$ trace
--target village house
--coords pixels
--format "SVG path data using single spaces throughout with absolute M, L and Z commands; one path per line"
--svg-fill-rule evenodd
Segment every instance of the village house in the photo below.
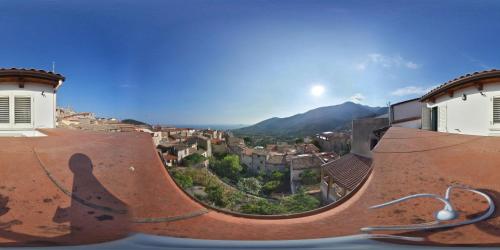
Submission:
M 347 148 L 345 147 L 349 147 L 351 138 L 350 134 L 343 132 L 335 132 L 327 131 L 316 135 L 316 139 L 320 147 L 320 150 L 326 152 L 330 152 L 334 151 L 337 152 L 341 152 Z
M 274 171 L 278 171 L 282 172 L 286 170 L 288 165 L 286 159 L 286 154 L 269 154 L 266 160 L 264 170 L 268 173 L 270 173 Z
M 183 159 L 184 158 L 196 152 L 197 150 L 197 145 L 195 144 L 190 145 L 184 144 L 175 144 L 175 145 L 164 147 L 160 145 L 159 149 L 161 150 L 163 154 L 167 153 L 176 157 L 176 159 L 175 159 L 177 163 L 181 164 Z
M 206 151 L 207 157 L 213 156 L 212 155 L 212 149 L 211 140 L 208 138 L 200 135 L 196 135 L 188 138 L 185 140 L 189 143 L 187 144 L 192 144 L 196 143 L 198 148 L 200 148 Z
M 352 120 L 352 145 L 350 153 L 343 156 L 335 160 L 327 162 L 321 166 L 321 180 L 320 185 L 322 201 L 325 204 L 334 202 L 346 195 L 360 185 L 365 176 L 369 174 L 371 170 L 372 149 L 377 145 L 381 135 L 378 131 L 387 129 L 389 125 L 389 118 L 364 118 Z
M 390 105 L 389 112 L 390 125 L 396 127 L 403 127 L 420 129 L 422 125 L 422 112 L 426 105 L 419 101 L 420 98 L 415 98 Z
M 321 151 L 313 144 L 308 143 L 304 143 L 302 144 L 296 144 L 295 147 L 294 145 L 296 154 L 311 154 L 318 153 Z
M 252 161 L 250 169 L 251 171 L 256 172 L 265 171 L 266 162 L 267 158 L 267 151 L 266 151 L 262 148 L 254 148 L 252 151 Z
M 337 160 L 331 161 L 323 165 L 321 169 L 321 175 L 320 179 L 322 180 L 321 191 L 322 200 L 324 204 L 335 202 L 355 189 L 370 172 L 372 160 L 369 158 L 354 154 L 349 154 L 342 157 Z
M 56 99 L 57 91 L 61 86 L 65 79 L 62 75 L 41 70 L 12 68 L 10 69 L 0 69 L 0 130 L 31 130 L 41 128 L 56 128 Z
M 253 168 L 252 163 L 253 159 L 252 155 L 253 153 L 253 149 L 247 147 L 243 147 L 241 152 L 239 156 L 240 156 L 240 160 L 241 164 L 243 164 L 247 166 L 249 170 L 256 172 L 255 168 Z
M 319 178 L 321 166 L 325 163 L 321 158 L 313 154 L 303 154 L 301 155 L 293 156 L 290 160 L 290 186 L 292 193 L 295 193 L 301 185 L 302 175 L 304 171 L 308 170 L 316 173 Z
M 500 70 L 491 69 L 486 71 L 476 72 L 458 77 L 445 83 L 434 89 L 420 98 L 421 102 L 425 103 L 427 108 L 422 112 L 422 128 L 435 131 L 462 134 L 493 136 L 500 136 Z

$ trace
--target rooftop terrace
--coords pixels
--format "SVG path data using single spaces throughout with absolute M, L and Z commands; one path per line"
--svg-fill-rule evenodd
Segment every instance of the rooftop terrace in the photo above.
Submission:
M 361 227 L 376 225 L 397 225 L 433 221 L 433 212 L 442 208 L 442 204 L 433 200 L 415 200 L 378 210 L 368 210 L 370 206 L 415 193 L 431 193 L 442 194 L 449 184 L 461 184 L 482 190 L 490 195 L 498 206 L 500 199 L 500 183 L 498 179 L 498 163 L 500 159 L 500 138 L 458 135 L 401 128 L 390 128 L 374 150 L 373 170 L 361 188 L 343 203 L 297 217 L 277 218 L 235 216 L 205 207 L 190 198 L 170 178 L 155 151 L 150 136 L 144 133 L 109 133 L 74 131 L 57 129 L 43 131 L 47 137 L 15 138 L 0 138 L 1 149 L 0 154 L 2 182 L 0 186 L 0 245 L 51 244 L 79 244 L 105 241 L 123 237 L 131 231 L 165 236 L 207 239 L 247 240 L 301 239 L 330 237 L 359 234 Z M 500 245 L 500 219 L 497 212 L 488 220 L 470 225 L 450 229 L 425 232 L 399 232 L 400 235 L 425 237 L 427 244 Z M 452 201 L 461 212 L 460 220 L 478 215 L 488 207 L 480 196 L 458 191 L 453 196 Z

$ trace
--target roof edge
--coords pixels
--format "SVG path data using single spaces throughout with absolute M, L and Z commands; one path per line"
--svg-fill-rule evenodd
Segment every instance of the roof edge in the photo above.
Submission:
M 464 75 L 444 83 L 430 91 L 426 94 L 421 97 L 419 101 L 423 102 L 442 93 L 443 92 L 452 88 L 476 81 L 478 81 L 490 78 L 496 78 L 496 77 L 500 78 L 500 70 L 493 69 L 483 71 L 471 73 Z

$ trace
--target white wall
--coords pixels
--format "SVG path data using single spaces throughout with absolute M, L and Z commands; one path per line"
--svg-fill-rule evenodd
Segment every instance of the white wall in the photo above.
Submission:
M 395 127 L 400 127 L 411 128 L 420 129 L 421 127 L 422 121 L 421 119 L 418 119 L 409 121 L 397 123 L 390 124 Z
M 395 121 L 410 118 L 416 117 L 420 117 L 421 115 L 421 108 L 423 104 L 419 100 L 415 100 L 413 101 L 412 101 L 400 104 L 397 104 L 392 107 L 393 116 L 393 120 Z
M 493 124 L 492 120 L 493 110 L 492 97 L 500 97 L 500 83 L 485 84 L 482 91 L 483 95 L 473 86 L 455 91 L 453 97 L 449 97 L 448 95 L 442 96 L 436 99 L 435 103 L 426 103 L 429 108 L 438 106 L 438 131 L 443 132 L 478 135 L 493 135 L 500 136 L 500 124 Z M 464 102 L 462 96 L 465 92 L 467 98 Z
M 54 94 L 54 89 L 50 85 L 35 83 L 25 83 L 23 88 L 19 88 L 19 83 L 2 83 L 0 86 L 0 95 L 17 95 L 30 96 L 33 98 L 32 107 L 32 120 L 34 128 L 55 128 L 55 116 L 56 98 L 56 94 Z M 42 97 L 42 91 L 44 94 Z

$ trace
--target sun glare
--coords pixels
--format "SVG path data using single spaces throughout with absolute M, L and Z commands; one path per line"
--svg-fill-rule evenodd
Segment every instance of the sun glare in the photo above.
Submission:
M 320 96 L 324 93 L 325 89 L 324 86 L 320 85 L 316 85 L 312 87 L 310 93 L 314 96 Z

